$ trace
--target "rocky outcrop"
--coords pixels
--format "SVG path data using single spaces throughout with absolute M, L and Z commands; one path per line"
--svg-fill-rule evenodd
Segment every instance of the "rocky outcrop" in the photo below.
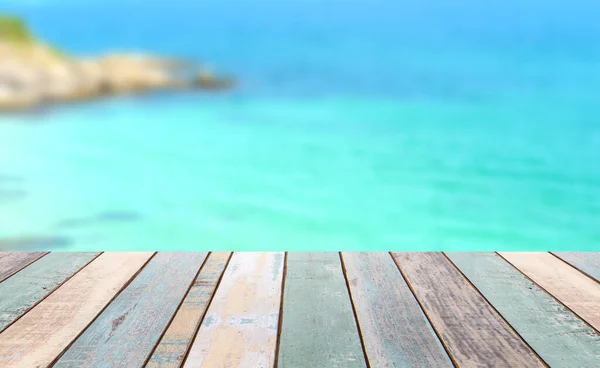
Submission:
M 233 87 L 232 79 L 216 77 L 193 63 L 135 54 L 114 54 L 92 59 L 78 59 L 69 57 L 44 44 L 34 40 L 19 22 L 12 21 L 8 22 L 0 16 L 0 111 L 26 109 L 47 104 L 90 99 L 106 96 L 124 94 L 134 94 L 159 90 L 201 89 L 218 90 Z

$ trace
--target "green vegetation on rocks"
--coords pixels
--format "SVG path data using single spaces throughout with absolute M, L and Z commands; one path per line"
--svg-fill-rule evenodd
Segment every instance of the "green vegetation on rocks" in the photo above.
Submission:
M 0 111 L 29 109 L 43 104 L 92 99 L 108 95 L 127 94 L 135 94 L 160 90 L 201 89 L 208 90 L 227 89 L 233 85 L 232 80 L 214 76 L 193 63 L 135 54 L 111 54 L 92 59 L 81 59 L 66 56 L 55 49 L 39 41 L 28 29 L 24 21 L 12 16 L 0 15 Z
M 33 42 L 34 38 L 29 31 L 24 21 L 16 17 L 8 15 L 0 15 L 0 41 L 27 42 Z

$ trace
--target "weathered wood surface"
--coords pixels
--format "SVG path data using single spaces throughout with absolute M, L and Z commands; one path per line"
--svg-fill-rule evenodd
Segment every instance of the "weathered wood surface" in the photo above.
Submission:
M 441 253 L 392 253 L 416 296 L 455 362 L 461 367 L 544 367 L 543 363 L 487 302 Z
M 389 253 L 342 253 L 343 261 L 366 350 L 371 367 L 454 367 L 451 361 Z
M 590 368 L 600 367 L 600 336 L 562 305 L 515 269 L 495 253 L 448 253 L 447 255 L 452 261 L 478 289 L 485 297 L 550 367 L 557 368 L 583 367 Z
M 552 253 L 556 256 L 560 258 L 574 267 L 580 270 L 596 280 L 600 281 L 600 252 L 582 252 L 578 253 L 574 252 L 560 252 L 558 253 Z
M 331 368 L 336 367 L 365 367 L 366 363 L 356 322 L 341 263 L 339 253 L 288 253 L 283 304 L 282 328 L 279 345 L 278 368 L 311 367 Z
M 0 284 L 0 332 L 10 324 L 43 299 L 79 270 L 95 258 L 100 253 L 50 253 L 30 265 Z
M 162 252 L 155 255 L 152 259 L 137 276 L 71 346 L 53 367 L 59 368 L 98 367 L 107 362 L 111 362 L 109 366 L 126 368 L 143 366 L 184 297 L 206 257 L 208 253 L 178 253 Z
M 502 252 L 500 255 L 536 283 L 552 295 L 589 324 L 597 330 L 600 330 L 600 284 L 580 272 L 559 259 L 548 253 Z
M 2 282 L 22 269 L 47 254 L 47 252 L 4 252 L 0 254 L 0 283 Z
M 0 360 L 3 368 L 45 367 L 52 363 L 101 311 L 150 258 L 154 253 L 104 253 L 97 258 L 45 299 L 0 334 Z
M 197 277 L 172 321 L 153 353 L 146 367 L 153 368 L 177 368 L 181 365 L 194 336 L 198 329 L 210 301 L 215 291 L 229 259 L 232 253 L 222 252 L 224 253 L 211 253 L 208 259 L 202 268 L 200 273 Z
M 278 320 L 282 289 L 282 281 L 284 262 L 284 252 L 276 253 L 234 253 L 189 352 L 184 367 L 189 368 L 205 367 L 212 368 L 238 367 L 243 368 L 272 367 L 274 363 L 278 326 Z

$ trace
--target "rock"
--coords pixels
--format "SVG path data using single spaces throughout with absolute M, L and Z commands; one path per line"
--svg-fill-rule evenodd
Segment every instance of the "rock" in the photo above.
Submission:
M 202 72 L 196 76 L 193 80 L 192 86 L 208 89 L 226 89 L 232 87 L 234 83 L 232 79 L 226 78 L 218 78 L 212 75 L 212 73 Z
M 226 78 L 219 78 L 206 71 L 198 72 L 199 66 L 187 61 L 169 59 L 138 54 L 111 54 L 93 59 L 77 59 L 71 58 L 36 40 L 28 31 L 23 23 L 0 16 L 0 111 L 26 109 L 41 104 L 81 100 L 113 95 L 138 93 L 159 90 L 196 89 L 218 90 L 233 87 L 233 80 Z

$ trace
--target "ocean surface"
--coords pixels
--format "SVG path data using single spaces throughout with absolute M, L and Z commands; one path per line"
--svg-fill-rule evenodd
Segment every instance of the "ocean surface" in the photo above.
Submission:
M 275 251 L 435 251 L 549 250 L 600 251 L 600 36 L 600 3 L 591 1 L 506 0 L 500 1 L 303 0 L 235 1 L 13 1 L 3 0 L 1 9 L 23 16 L 40 37 L 77 56 L 128 50 L 193 58 L 239 80 L 239 87 L 228 93 L 155 94 L 143 97 L 112 99 L 17 115 L 0 115 L 0 246 L 11 249 L 138 251 Z

